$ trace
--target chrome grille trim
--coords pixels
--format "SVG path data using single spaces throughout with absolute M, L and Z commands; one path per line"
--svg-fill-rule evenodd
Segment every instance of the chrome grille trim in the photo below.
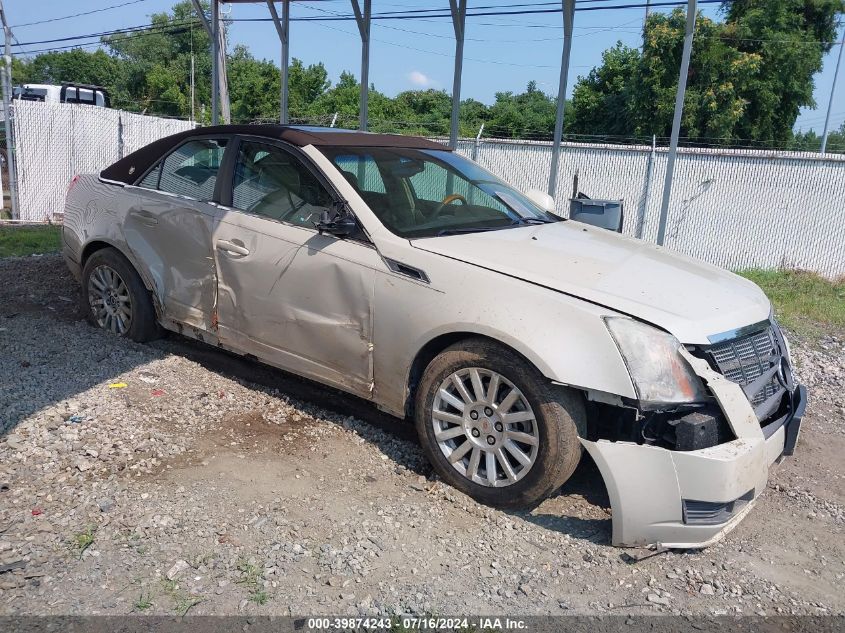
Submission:
M 753 407 L 758 418 L 762 422 L 775 412 L 786 390 L 779 377 L 785 351 L 782 347 L 781 339 L 776 330 L 777 325 L 768 321 L 738 330 L 739 335 L 733 338 L 722 339 L 720 334 L 713 338 L 720 341 L 706 348 L 706 352 L 715 368 L 727 378 L 741 386 Z

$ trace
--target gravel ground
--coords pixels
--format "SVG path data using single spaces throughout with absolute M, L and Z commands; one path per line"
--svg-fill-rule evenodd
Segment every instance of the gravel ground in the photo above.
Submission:
M 76 309 L 77 288 L 58 255 L 0 260 L 0 614 L 322 614 L 478 613 L 521 614 L 845 614 L 845 489 L 843 485 L 845 442 L 845 337 L 842 332 L 816 343 L 792 341 L 800 376 L 812 393 L 797 455 L 773 468 L 768 489 L 745 521 L 720 543 L 704 551 L 670 552 L 631 562 L 647 552 L 609 547 L 610 517 L 606 493 L 594 465 L 585 460 L 561 492 L 531 513 L 506 513 L 477 504 L 434 478 L 407 425 L 387 418 L 360 401 L 174 336 L 147 346 L 118 339 L 82 323 Z

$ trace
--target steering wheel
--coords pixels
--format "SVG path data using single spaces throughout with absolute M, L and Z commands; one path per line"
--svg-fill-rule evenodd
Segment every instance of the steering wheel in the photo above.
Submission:
M 446 207 L 449 204 L 456 201 L 460 201 L 463 205 L 467 205 L 468 203 L 465 197 L 460 194 L 454 193 L 453 194 L 447 195 L 441 202 L 431 217 L 434 219 L 439 217 Z

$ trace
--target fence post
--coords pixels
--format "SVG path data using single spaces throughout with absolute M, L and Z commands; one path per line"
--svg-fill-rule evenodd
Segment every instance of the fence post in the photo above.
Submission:
M 119 110 L 118 114 L 118 118 L 117 133 L 118 137 L 117 141 L 118 149 L 118 159 L 122 159 L 124 156 L 124 135 L 123 112 Z
M 688 0 L 686 26 L 675 106 L 670 145 L 667 161 L 663 195 L 660 213 L 657 240 L 657 244 L 662 246 L 664 243 L 673 178 L 674 166 L 676 158 L 679 133 L 681 124 L 690 58 L 696 18 L 697 0 Z
M 472 151 L 472 155 L 471 157 L 473 161 L 477 161 L 478 151 L 481 136 L 483 132 L 484 127 L 484 123 L 482 123 L 475 139 Z
M 11 58 L 9 46 L 10 32 L 6 26 L 6 52 L 2 69 L 2 90 L 3 96 L 7 155 L 6 156 L 11 211 L 12 219 L 20 219 L 20 213 L 17 196 L 17 173 L 15 155 L 14 128 L 12 119 L 11 92 L 12 88 L 11 73 Z M 5 27 L 5 14 L 3 19 Z
M 637 223 L 635 229 L 635 236 L 638 240 L 642 238 L 650 193 L 650 189 L 653 171 L 654 162 L 656 150 L 656 135 L 653 135 L 651 149 L 648 160 L 644 188 L 641 205 L 638 214 Z
M 558 94 L 550 171 L 549 176 L 548 192 L 550 196 L 555 197 L 559 168 L 560 145 L 562 138 L 566 88 L 568 80 L 568 72 L 570 60 L 575 6 L 575 0 L 562 0 L 562 5 L 564 29 L 564 40 L 562 53 Z

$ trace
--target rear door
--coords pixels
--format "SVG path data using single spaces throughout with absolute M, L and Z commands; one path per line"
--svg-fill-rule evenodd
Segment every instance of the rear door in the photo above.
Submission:
M 256 139 L 243 139 L 235 154 L 232 184 L 220 198 L 229 205 L 220 217 L 213 235 L 218 276 L 218 334 L 220 342 L 284 368 L 366 397 L 371 396 L 372 372 L 372 304 L 376 266 L 383 266 L 376 250 L 364 239 L 342 239 L 318 233 L 314 226 L 322 211 L 334 203 L 334 196 L 317 173 L 295 150 Z
M 213 204 L 219 171 L 228 139 L 221 137 L 201 137 L 187 140 L 158 162 L 137 184 L 138 202 L 128 210 L 124 222 L 125 238 L 134 255 L 155 285 L 157 297 L 164 310 L 165 318 L 207 331 L 212 330 L 212 317 L 216 292 L 216 278 L 212 253 L 212 230 L 219 209 Z

